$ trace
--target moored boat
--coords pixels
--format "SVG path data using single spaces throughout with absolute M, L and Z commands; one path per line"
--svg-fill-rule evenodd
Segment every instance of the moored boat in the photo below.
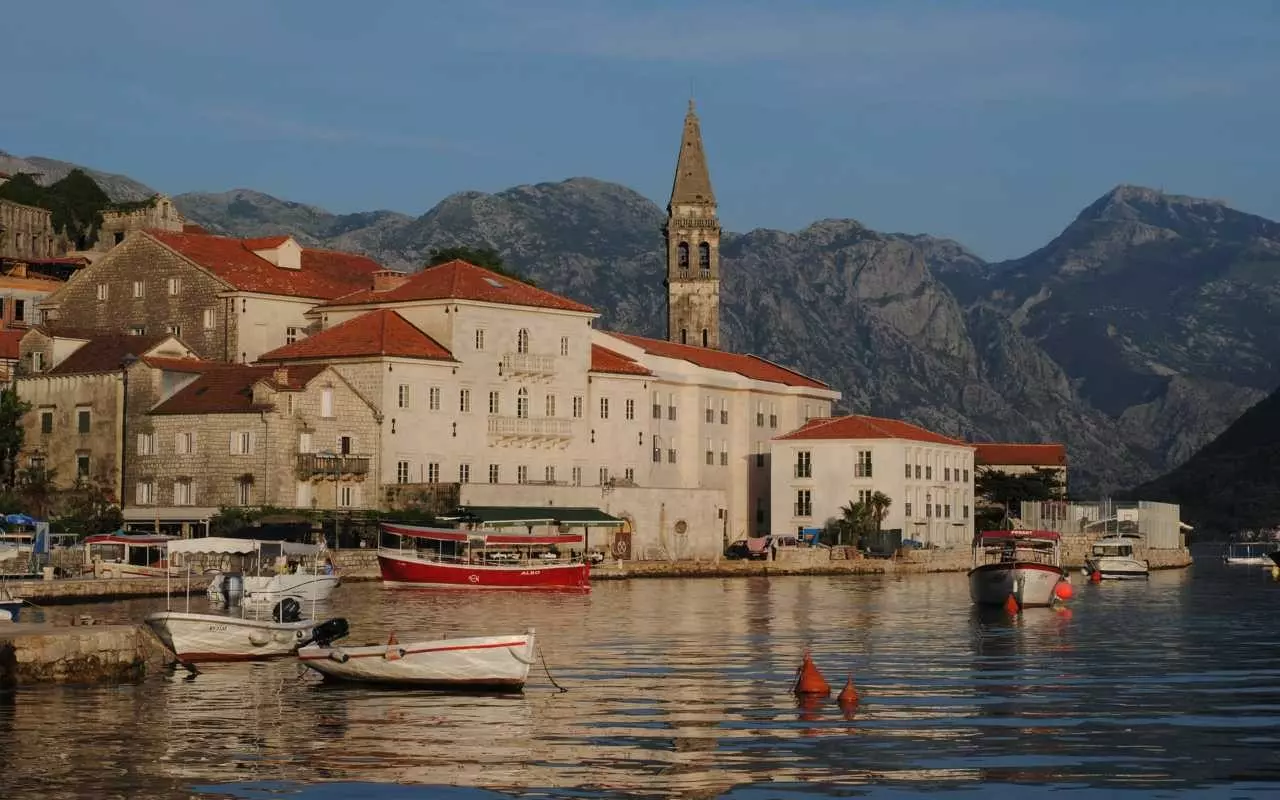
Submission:
M 1089 556 L 1086 557 L 1086 569 L 1091 573 L 1097 573 L 1101 579 L 1131 579 L 1148 578 L 1150 573 L 1149 561 L 1137 557 L 1136 549 L 1141 543 L 1141 534 L 1124 533 L 1110 535 L 1097 540 L 1091 547 Z
M 25 602 L 22 598 L 14 597 L 7 589 L 0 587 L 0 622 L 6 621 L 13 622 L 17 622 Z
M 170 569 L 167 559 L 166 546 L 174 537 L 155 534 L 132 534 L 117 532 L 87 536 L 83 541 L 86 561 L 85 572 L 90 573 L 95 577 L 109 579 L 148 577 L 164 577 Z
M 971 601 L 980 606 L 1001 606 L 1012 596 L 1020 608 L 1050 606 L 1055 599 L 1058 584 L 1067 578 L 1061 563 L 1061 537 L 1057 532 L 1037 530 L 997 530 L 981 532 L 973 541 L 973 568 L 968 572 Z
M 211 578 L 206 592 L 211 602 L 228 607 L 242 603 L 272 607 L 287 596 L 304 603 L 328 600 L 340 582 L 324 545 L 277 541 L 265 541 L 227 537 L 215 537 L 202 540 L 209 551 L 238 557 L 241 569 L 216 572 Z
M 1233 539 L 1224 546 L 1222 557 L 1224 564 L 1232 566 L 1271 566 L 1273 562 L 1271 557 L 1273 553 L 1280 551 L 1280 542 L 1267 539 Z
M 329 679 L 446 690 L 493 691 L 518 691 L 523 688 L 535 655 L 535 633 L 532 627 L 519 635 L 473 637 L 430 640 L 355 647 L 309 646 L 298 649 L 298 661 Z
M 559 551 L 560 547 L 582 542 L 583 536 L 570 534 L 533 535 L 461 530 L 383 523 L 378 559 L 381 576 L 385 583 L 437 587 L 488 589 L 557 589 L 588 590 L 590 566 L 580 557 L 563 557 Z

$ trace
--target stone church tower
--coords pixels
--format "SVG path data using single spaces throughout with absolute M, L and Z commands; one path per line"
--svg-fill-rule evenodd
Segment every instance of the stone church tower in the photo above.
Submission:
M 721 231 L 701 137 L 699 121 L 691 99 L 685 120 L 672 191 L 664 231 L 667 245 L 668 339 L 673 342 L 715 348 L 720 348 L 720 268 L 719 251 Z

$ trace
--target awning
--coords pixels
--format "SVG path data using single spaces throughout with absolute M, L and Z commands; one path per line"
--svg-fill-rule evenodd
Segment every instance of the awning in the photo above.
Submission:
M 140 546 L 163 546 L 177 538 L 163 535 L 132 534 L 109 533 L 92 535 L 83 540 L 83 544 L 100 544 L 104 545 L 117 544 Z
M 255 540 L 224 537 L 205 537 L 191 539 L 175 540 L 168 543 L 169 554 L 184 553 L 247 554 L 258 552 L 261 543 Z M 317 545 L 287 542 L 271 542 L 273 552 L 278 547 L 283 555 L 315 555 L 323 549 Z
M 122 516 L 125 521 L 133 523 L 160 522 L 164 523 L 183 522 L 207 522 L 214 516 L 218 514 L 219 509 L 215 507 L 197 507 L 183 506 L 161 507 L 135 507 L 129 506 L 124 509 Z
M 623 520 L 593 507 L 521 506 L 462 506 L 457 515 L 449 518 L 463 522 L 490 527 L 544 525 L 595 527 L 619 527 L 625 524 Z

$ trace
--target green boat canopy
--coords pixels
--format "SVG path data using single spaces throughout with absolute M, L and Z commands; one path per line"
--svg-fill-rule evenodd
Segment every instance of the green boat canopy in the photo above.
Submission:
M 456 515 L 444 518 L 463 522 L 493 527 L 514 526 L 553 525 L 575 527 L 620 527 L 626 524 L 624 520 L 593 507 L 515 506 L 461 506 Z

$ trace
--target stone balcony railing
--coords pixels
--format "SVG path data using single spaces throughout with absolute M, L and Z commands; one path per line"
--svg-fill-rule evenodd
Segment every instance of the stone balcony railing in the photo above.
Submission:
M 535 418 L 504 416 L 490 416 L 488 420 L 488 436 L 502 439 L 555 441 L 566 440 L 571 437 L 572 429 L 570 420 L 553 418 Z
M 306 479 L 338 475 L 343 476 L 363 476 L 368 474 L 370 465 L 371 457 L 367 455 L 350 455 L 298 453 L 297 467 L 299 478 Z
M 502 371 L 504 375 L 525 375 L 548 376 L 553 375 L 555 371 L 555 357 L 551 356 L 526 353 L 505 353 L 502 358 Z

